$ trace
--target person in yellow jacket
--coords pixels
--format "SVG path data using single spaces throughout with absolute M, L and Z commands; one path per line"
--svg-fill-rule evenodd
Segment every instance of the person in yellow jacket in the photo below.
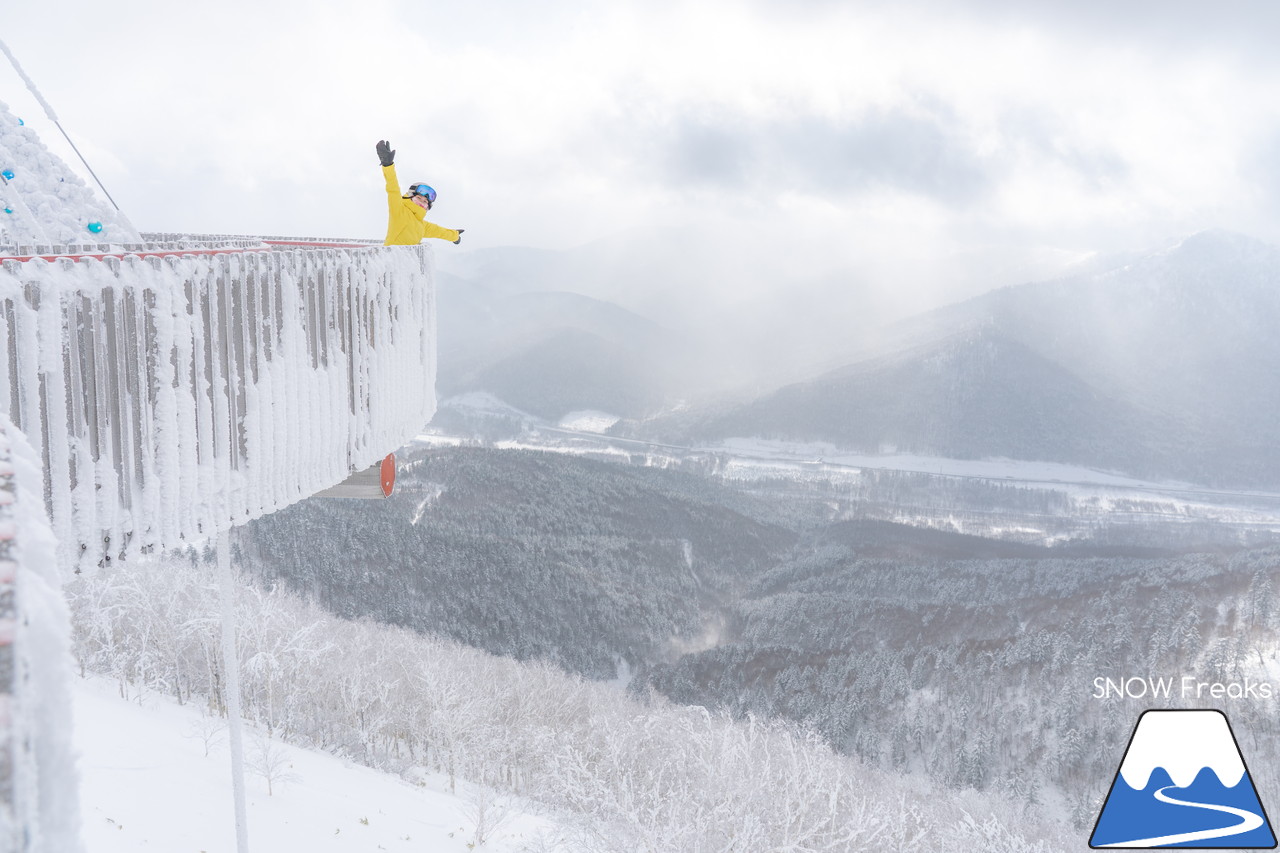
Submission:
M 388 229 L 384 245 L 415 245 L 425 238 L 439 238 L 458 244 L 465 229 L 448 229 L 425 220 L 425 215 L 431 208 L 436 198 L 436 190 L 421 182 L 410 185 L 407 194 L 401 195 L 394 164 L 394 153 L 386 140 L 377 142 L 376 149 L 383 169 L 388 197 L 389 211 Z

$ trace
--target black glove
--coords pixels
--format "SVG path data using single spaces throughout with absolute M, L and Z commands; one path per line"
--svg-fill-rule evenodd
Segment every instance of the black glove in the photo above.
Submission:
M 456 229 L 458 233 L 458 239 L 452 241 L 455 245 L 460 244 L 461 240 L 461 236 L 465 229 Z
M 395 151 L 391 149 L 388 142 L 384 140 L 376 143 L 376 150 L 383 167 L 391 166 L 394 162 Z

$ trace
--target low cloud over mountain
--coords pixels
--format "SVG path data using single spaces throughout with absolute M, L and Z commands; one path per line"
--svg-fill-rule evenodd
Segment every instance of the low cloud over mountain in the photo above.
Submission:
M 1212 232 L 1195 235 L 1176 246 L 1100 272 L 1007 288 L 917 317 L 893 329 L 894 345 L 833 371 L 736 406 L 698 411 L 636 427 L 641 432 L 695 441 L 742 436 L 825 441 L 861 451 L 922 453 L 962 458 L 1006 457 L 1071 463 L 1208 484 L 1263 486 L 1280 485 L 1280 354 L 1280 250 L 1239 235 Z

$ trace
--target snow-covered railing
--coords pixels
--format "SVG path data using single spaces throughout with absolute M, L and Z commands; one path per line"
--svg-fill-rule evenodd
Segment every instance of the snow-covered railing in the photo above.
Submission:
M 198 235 L 179 232 L 145 232 L 142 236 L 150 244 L 175 244 L 183 246 L 199 245 L 225 245 L 275 243 L 304 243 L 308 245 L 355 245 L 378 246 L 382 245 L 382 239 L 302 236 L 222 235 Z
M 210 250 L 236 250 L 257 248 L 268 251 L 270 247 L 263 240 L 255 238 L 228 238 L 224 240 L 213 240 L 196 242 L 169 240 L 140 243 L 71 245 L 65 244 L 22 244 L 0 247 L 0 258 L 59 257 L 81 258 L 87 256 L 164 253 L 198 253 Z
M 8 432 L 12 427 L 0 418 L 0 850 L 18 849 L 15 843 L 17 828 L 21 823 L 18 817 L 17 787 L 15 768 L 15 746 L 20 740 L 14 726 L 14 702 L 17 678 L 14 642 L 17 622 L 16 580 L 17 570 L 14 542 L 17 530 L 15 513 L 16 491 L 12 453 Z
M 69 614 L 58 583 L 54 539 L 41 497 L 41 476 L 37 457 L 23 435 L 0 414 L 0 851 L 77 853 L 80 849 L 78 791 L 70 733 L 71 715 L 69 688 L 72 677 Z
M 182 238 L 71 253 L 64 247 L 24 247 L 17 259 L 0 260 L 0 407 L 30 439 L 43 459 L 47 503 L 65 567 L 79 567 L 200 539 L 330 487 L 408 441 L 434 414 L 435 322 L 430 248 L 355 244 L 271 245 L 285 241 L 224 237 L 196 240 Z

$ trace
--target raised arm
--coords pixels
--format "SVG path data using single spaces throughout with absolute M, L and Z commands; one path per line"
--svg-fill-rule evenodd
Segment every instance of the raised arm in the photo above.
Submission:
M 386 183 L 386 190 L 389 198 L 389 202 L 393 203 L 400 200 L 402 196 L 396 172 L 394 165 L 383 166 L 383 170 Z
M 398 180 L 394 166 L 394 158 L 395 152 L 386 140 L 380 140 L 375 147 L 383 169 L 389 201 L 398 200 L 401 196 Z

